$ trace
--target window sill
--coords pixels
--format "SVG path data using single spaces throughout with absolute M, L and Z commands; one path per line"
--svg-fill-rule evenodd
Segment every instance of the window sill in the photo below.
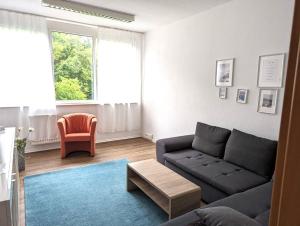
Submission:
M 98 105 L 99 103 L 93 100 L 89 101 L 58 101 L 56 102 L 56 106 L 73 106 L 88 105 Z

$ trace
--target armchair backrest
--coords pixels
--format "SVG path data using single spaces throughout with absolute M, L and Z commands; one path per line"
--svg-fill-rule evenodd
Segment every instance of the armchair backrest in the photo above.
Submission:
M 65 119 L 66 125 L 66 133 L 82 133 L 89 132 L 91 124 L 91 120 L 96 117 L 95 116 L 91 114 L 83 113 L 75 113 L 71 114 L 65 115 L 62 117 Z

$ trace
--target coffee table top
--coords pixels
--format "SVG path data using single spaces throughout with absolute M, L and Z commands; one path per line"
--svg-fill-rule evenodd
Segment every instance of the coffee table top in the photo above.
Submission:
M 175 172 L 161 164 L 153 159 L 144 160 L 136 162 L 128 163 L 128 167 L 132 170 L 138 174 L 153 186 L 155 186 L 158 190 L 171 199 L 184 194 L 200 190 L 202 189 L 199 186 L 191 182 Z

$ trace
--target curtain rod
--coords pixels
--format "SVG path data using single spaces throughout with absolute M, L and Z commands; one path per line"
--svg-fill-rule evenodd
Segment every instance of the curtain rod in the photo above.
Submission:
M 89 26 L 97 27 L 108 28 L 120 30 L 125 31 L 133 32 L 137 33 L 144 34 L 144 32 L 132 31 L 127 29 L 117 28 L 109 26 L 102 25 L 98 25 L 82 22 L 80 22 L 68 19 L 63 19 L 56 17 L 51 16 L 47 16 L 40 14 L 35 13 L 23 12 L 21 11 L 8 9 L 0 8 L 0 10 L 4 10 L 5 11 L 17 13 L 29 15 L 43 17 L 47 19 L 59 20 L 63 22 L 76 23 L 80 25 Z

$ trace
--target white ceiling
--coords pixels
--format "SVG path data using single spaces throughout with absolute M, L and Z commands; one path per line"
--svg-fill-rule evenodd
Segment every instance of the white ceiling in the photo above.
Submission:
M 109 26 L 125 29 L 143 32 L 148 31 L 162 25 L 167 24 L 198 13 L 229 1 L 231 0 L 72 0 L 74 1 L 106 8 L 114 10 L 118 10 L 136 15 L 136 21 L 128 24 L 106 19 L 74 13 L 66 11 L 49 8 L 41 6 L 41 0 L 0 0 L 0 8 L 26 12 L 33 13 L 50 17 L 56 17 L 62 19 L 72 20 L 78 22 L 87 23 L 96 25 Z

